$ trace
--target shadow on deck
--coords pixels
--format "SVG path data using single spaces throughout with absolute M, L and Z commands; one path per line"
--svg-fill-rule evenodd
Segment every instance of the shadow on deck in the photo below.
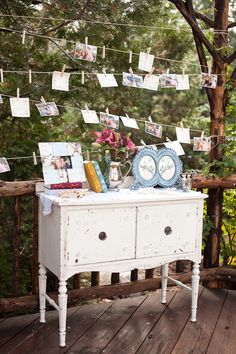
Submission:
M 128 354 L 135 353 L 142 354 L 177 353 L 181 354 L 188 353 L 231 354 L 235 353 L 236 309 L 236 291 L 224 290 L 216 290 L 204 288 L 200 288 L 198 307 L 198 320 L 195 324 L 190 322 L 190 312 L 191 294 L 186 290 L 168 290 L 168 305 L 160 304 L 160 291 L 148 295 L 132 297 L 118 300 L 80 306 L 68 309 L 67 322 L 67 348 L 58 348 L 58 314 L 55 310 L 46 313 L 46 324 L 39 324 L 39 318 L 38 314 L 19 316 L 0 320 L 0 353 L 17 353 L 24 354 L 31 353 L 54 354 L 58 353 L 83 354 L 107 353 L 114 354 Z

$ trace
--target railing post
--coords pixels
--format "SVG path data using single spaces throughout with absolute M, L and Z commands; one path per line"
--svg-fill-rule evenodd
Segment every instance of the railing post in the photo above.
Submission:
M 15 199 L 14 212 L 14 221 L 13 242 L 13 292 L 15 296 L 19 296 L 20 294 L 20 225 L 21 221 L 20 206 L 20 197 L 16 197 Z
M 34 195 L 33 200 L 33 242 L 32 247 L 33 251 L 32 260 L 32 293 L 34 294 L 38 294 L 38 275 L 39 271 L 38 258 L 38 211 L 38 197 Z

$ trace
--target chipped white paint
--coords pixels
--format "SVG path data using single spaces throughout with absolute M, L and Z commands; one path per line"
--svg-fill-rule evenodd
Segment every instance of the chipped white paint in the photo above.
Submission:
M 161 189 L 142 189 L 138 191 L 123 190 L 118 193 L 110 192 L 103 194 L 92 193 L 78 200 L 54 197 L 53 202 L 52 213 L 46 217 L 42 215 L 41 204 L 39 215 L 39 260 L 40 264 L 39 279 L 40 311 L 40 322 L 45 322 L 46 268 L 53 272 L 59 279 L 58 301 L 59 319 L 60 346 L 65 347 L 67 296 L 66 280 L 76 273 L 90 271 L 123 272 L 136 268 L 143 269 L 162 266 L 162 303 L 166 303 L 166 291 L 168 276 L 168 263 L 175 260 L 184 259 L 192 260 L 194 264 L 192 279 L 192 293 L 191 320 L 196 322 L 197 301 L 199 281 L 199 265 L 201 258 L 203 201 L 207 196 L 198 192 L 186 193 Z

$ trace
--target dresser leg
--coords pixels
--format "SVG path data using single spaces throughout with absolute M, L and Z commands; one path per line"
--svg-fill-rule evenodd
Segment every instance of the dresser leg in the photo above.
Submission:
M 45 323 L 46 302 L 45 293 L 46 295 L 46 287 L 47 281 L 46 268 L 41 264 L 39 264 L 39 301 L 40 319 L 40 323 Z
M 196 322 L 197 306 L 198 297 L 199 285 L 200 278 L 199 273 L 200 273 L 199 268 L 199 264 L 195 262 L 193 265 L 192 278 L 192 295 L 191 314 L 191 320 L 192 322 Z
M 161 299 L 161 303 L 166 303 L 166 297 L 167 287 L 168 277 L 167 279 L 168 274 L 168 270 L 169 264 L 167 263 L 162 266 L 162 286 Z
M 65 341 L 66 333 L 66 327 L 67 307 L 67 290 L 66 281 L 62 280 L 59 283 L 58 295 L 59 315 L 59 346 L 61 347 L 65 347 L 66 345 Z

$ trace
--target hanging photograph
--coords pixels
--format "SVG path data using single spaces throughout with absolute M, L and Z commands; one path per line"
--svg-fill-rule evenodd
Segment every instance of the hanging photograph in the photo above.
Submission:
M 202 137 L 204 138 L 198 137 L 194 137 L 193 142 L 193 151 L 201 151 L 210 152 L 211 148 L 211 139 L 208 137 Z
M 142 88 L 143 86 L 143 80 L 142 76 L 138 75 L 130 74 L 132 73 L 127 73 L 123 72 L 123 85 L 126 86 L 134 87 L 138 88 Z
M 203 73 L 201 75 L 201 81 L 200 86 L 204 87 L 209 88 L 215 89 L 217 84 L 217 75 L 213 74 Z
M 69 83 L 70 73 L 63 72 L 63 73 L 58 71 L 54 71 L 53 73 L 52 80 L 52 89 L 54 90 L 69 91 Z
M 177 90 L 189 90 L 190 88 L 189 79 L 189 75 L 176 75 L 177 81 L 176 91 Z
M 145 121 L 145 131 L 146 133 L 156 137 L 159 138 L 163 137 L 162 136 L 162 126 L 157 124 L 158 123 L 149 122 L 151 121 Z
M 164 74 L 160 75 L 160 83 L 162 88 L 176 88 L 177 84 L 178 84 L 177 79 L 177 75 L 175 74 Z
M 8 162 L 6 158 L 2 157 L 1 159 L 0 157 L 0 173 L 2 173 L 10 171 L 10 168 Z
M 22 98 L 12 97 L 11 99 L 10 97 L 10 102 L 11 112 L 13 117 L 18 117 L 22 118 L 26 117 L 30 117 L 30 111 L 29 98 Z
M 124 126 L 135 129 L 139 129 L 139 127 L 136 120 L 133 118 L 131 118 L 127 116 L 120 116 L 121 119 L 123 124 L 124 124 Z
M 102 88 L 103 87 L 118 87 L 118 84 L 113 74 L 103 74 L 99 73 L 101 74 L 97 74 L 97 77 Z
M 40 114 L 40 116 L 57 116 L 59 115 L 59 111 L 55 102 L 46 102 L 46 104 L 42 103 L 39 103 L 35 104 Z
M 94 62 L 96 61 L 97 53 L 97 46 L 87 45 L 83 43 L 76 43 L 74 54 L 74 58 L 76 59 L 83 60 L 87 61 Z
M 176 131 L 177 141 L 181 143 L 186 143 L 190 144 L 190 132 L 189 128 L 176 127 Z
M 150 55 L 150 54 L 144 52 L 140 52 L 139 58 L 138 69 L 141 70 L 145 71 L 150 72 L 153 66 L 154 59 L 154 55 Z
M 158 91 L 159 81 L 159 76 L 157 75 L 150 74 L 152 75 L 146 74 L 148 75 L 145 75 L 143 83 L 143 88 L 146 89 L 156 91 Z
M 81 110 L 82 115 L 85 123 L 88 123 L 95 124 L 99 123 L 99 119 L 95 110 L 90 110 L 84 109 L 86 110 Z
M 172 141 L 170 142 L 166 142 L 164 143 L 165 147 L 166 147 L 175 151 L 178 156 L 185 155 L 185 153 L 181 145 L 178 141 Z
M 106 125 L 106 126 L 110 128 L 117 129 L 119 128 L 119 116 L 105 113 L 106 112 L 100 112 L 100 124 Z

